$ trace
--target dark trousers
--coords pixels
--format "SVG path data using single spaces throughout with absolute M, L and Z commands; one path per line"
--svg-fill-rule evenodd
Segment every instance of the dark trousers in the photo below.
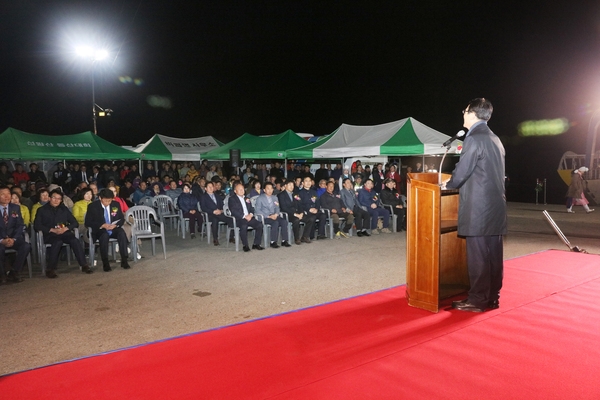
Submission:
M 212 214 L 208 214 L 209 221 L 211 224 L 211 229 L 213 237 L 213 240 L 218 240 L 219 234 L 218 235 L 219 222 L 222 222 L 227 223 L 228 227 L 233 227 L 233 221 L 229 218 L 227 217 L 223 214 L 218 215 Z
M 189 218 L 189 223 L 190 233 L 194 234 L 196 231 L 196 226 L 197 226 L 201 229 L 203 221 L 202 216 L 197 210 L 196 212 L 192 214 L 193 213 L 187 212 L 188 213 L 183 213 L 184 218 Z
M 314 237 L 314 234 L 318 227 L 318 233 L 317 231 L 318 236 L 325 236 L 325 228 L 327 220 L 325 213 L 319 211 L 315 214 L 310 214 L 315 216 L 316 217 L 314 218 L 319 220 L 317 225 L 313 225 L 313 227 L 311 231 L 311 237 Z
M 360 231 L 364 229 L 367 229 L 369 223 L 370 217 L 369 213 L 361 208 L 357 206 L 355 206 L 353 210 L 353 213 L 355 217 L 354 221 L 356 226 L 357 231 Z
M 63 244 L 69 244 L 79 265 L 82 266 L 86 265 L 86 261 L 83 247 L 79 239 L 74 234 L 71 230 L 59 235 L 51 233 L 44 238 L 44 243 L 52 245 L 48 254 L 48 261 L 47 270 L 55 270 L 57 267 L 59 255 Z
M 14 243 L 13 247 L 6 247 L 2 244 L 0 244 L 0 272 L 4 275 L 6 271 L 5 266 L 5 250 L 15 250 L 16 252 L 15 260 L 12 267 L 13 270 L 18 273 L 21 271 L 27 257 L 31 249 L 31 245 L 24 240 L 24 238 L 18 238 Z
M 376 229 L 377 227 L 377 222 L 379 217 L 383 217 L 383 227 L 388 229 L 389 223 L 390 214 L 388 210 L 380 207 L 373 208 L 369 207 L 367 210 L 371 217 L 371 229 Z
M 112 230 L 110 236 L 105 229 L 101 229 L 97 231 L 96 235 L 94 236 L 94 240 L 98 240 L 99 244 L 99 249 L 101 257 L 103 264 L 108 264 L 109 262 L 108 252 L 109 240 L 111 238 L 117 239 L 118 244 L 122 262 L 127 262 L 128 256 L 128 241 L 125 232 L 122 228 L 118 227 Z
M 279 216 L 276 220 L 266 217 L 264 219 L 265 224 L 270 226 L 270 240 L 275 243 L 278 239 L 278 231 L 281 226 L 281 231 L 282 241 L 289 241 L 287 221 L 283 218 Z
M 239 234 L 244 247 L 245 246 L 248 246 L 248 238 L 247 240 L 248 232 L 248 227 L 252 227 L 255 231 L 255 235 L 253 244 L 258 246 L 261 242 L 263 231 L 263 226 L 261 222 L 253 218 L 249 221 L 243 218 L 236 218 L 236 223 L 240 230 Z
M 305 226 L 304 227 L 303 235 L 301 235 L 305 238 L 310 238 L 314 230 L 314 226 L 317 218 L 316 214 L 312 214 L 308 213 L 303 215 L 302 219 L 300 219 L 300 222 L 304 222 Z
M 469 301 L 478 307 L 485 308 L 491 302 L 498 300 L 503 278 L 503 243 L 501 234 L 492 236 L 476 236 L 466 237 L 467 251 L 467 261 L 470 284 L 470 288 L 468 296 Z
M 399 232 L 403 230 L 401 229 L 406 229 L 406 210 L 405 208 L 401 208 L 393 207 L 394 214 L 397 216 L 397 232 Z

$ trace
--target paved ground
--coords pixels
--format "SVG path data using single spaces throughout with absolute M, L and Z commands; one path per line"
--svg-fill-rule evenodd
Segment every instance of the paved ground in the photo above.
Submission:
M 358 295 L 405 283 L 405 233 L 339 240 L 328 240 L 286 248 L 236 253 L 232 247 L 215 247 L 199 239 L 181 239 L 169 231 L 167 241 L 168 257 L 165 261 L 160 253 L 154 258 L 149 253 L 149 244 L 144 244 L 145 257 L 128 271 L 117 268 L 109 273 L 98 271 L 91 275 L 81 274 L 77 267 L 64 265 L 59 268 L 59 279 L 51 280 L 41 276 L 38 265 L 33 279 L 27 279 L 21 284 L 0 285 L 0 375 L 51 363 L 253 319 Z M 592 254 L 600 254 L 600 212 L 587 214 L 578 206 L 575 214 L 567 214 L 564 206 L 509 203 L 509 233 L 505 240 L 505 259 L 552 248 L 567 250 L 540 212 L 547 208 L 572 244 L 586 249 Z

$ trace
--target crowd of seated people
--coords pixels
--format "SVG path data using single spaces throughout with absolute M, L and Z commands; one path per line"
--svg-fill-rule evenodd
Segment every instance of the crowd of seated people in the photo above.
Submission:
M 91 228 L 93 239 L 101 242 L 100 252 L 104 271 L 111 271 L 106 252 L 107 237 L 118 239 L 120 248 L 131 240 L 131 228 L 122 217 L 129 207 L 144 203 L 145 198 L 166 195 L 189 222 L 190 237 L 194 239 L 203 222 L 203 212 L 211 224 L 213 244 L 219 246 L 219 222 L 231 228 L 234 219 L 241 232 L 241 240 L 245 251 L 262 250 L 261 241 L 263 225 L 270 233 L 270 248 L 288 247 L 327 238 L 325 230 L 327 219 L 331 220 L 335 238 L 347 238 L 351 228 L 355 226 L 358 237 L 390 232 L 389 223 L 390 211 L 398 217 L 397 231 L 407 228 L 404 197 L 405 179 L 394 165 L 375 164 L 372 169 L 357 161 L 350 166 L 323 164 L 313 174 L 309 165 L 289 165 L 287 175 L 283 164 L 248 164 L 239 170 L 244 174 L 224 174 L 220 164 L 204 161 L 199 164 L 188 162 L 164 162 L 156 169 L 151 161 L 140 172 L 137 163 L 59 163 L 47 174 L 35 163 L 30 163 L 28 173 L 23 164 L 16 164 L 11 172 L 6 163 L 0 163 L 0 186 L 9 190 L 8 202 L 26 229 L 31 226 L 43 233 L 44 241 L 52 245 L 48 253 L 49 259 L 45 274 L 50 278 L 55 278 L 60 247 L 65 243 L 70 244 L 83 273 L 93 273 L 92 269 L 86 263 L 81 242 L 72 233 L 77 226 L 85 247 L 89 245 L 87 230 Z M 104 210 L 110 210 L 107 221 L 100 223 L 99 208 L 95 219 L 88 219 L 90 207 L 106 203 Z M 247 243 L 248 226 L 255 231 L 253 245 Z M 19 260 L 11 271 L 20 271 L 21 266 Z M 287 223 L 290 223 L 293 236 L 288 234 Z M 123 268 L 129 268 L 125 257 L 122 261 Z M 224 215 L 228 205 L 230 217 Z M 233 234 L 228 240 L 234 242 Z M 113 225 L 110 220 L 119 222 Z

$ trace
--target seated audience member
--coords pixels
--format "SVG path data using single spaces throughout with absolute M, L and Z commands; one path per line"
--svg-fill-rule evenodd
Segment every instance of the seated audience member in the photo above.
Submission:
M 229 197 L 228 206 L 232 216 L 235 218 L 237 226 L 239 227 L 239 232 L 243 245 L 243 251 L 248 252 L 251 250 L 248 244 L 248 228 L 252 227 L 255 232 L 252 249 L 259 250 L 264 250 L 264 248 L 260 245 L 263 232 L 263 224 L 254 217 L 254 209 L 251 204 L 250 198 L 245 196 L 245 190 L 243 184 L 239 181 L 234 184 L 234 193 Z
M 37 195 L 39 201 L 33 204 L 31 212 L 31 222 L 35 221 L 37 210 L 38 212 L 39 208 L 43 206 L 49 202 L 49 192 L 46 188 L 42 188 L 38 190 Z
M 57 278 L 56 270 L 59 256 L 63 243 L 69 244 L 82 271 L 89 274 L 93 272 L 86 262 L 84 251 L 81 243 L 79 239 L 72 230 L 78 227 L 78 223 L 74 216 L 62 202 L 63 194 L 59 188 L 49 193 L 49 202 L 39 208 L 36 214 L 34 222 L 34 230 L 42 232 L 45 245 L 50 243 L 51 247 L 48 253 L 48 262 L 45 275 L 49 278 Z
M 161 184 L 157 182 L 155 182 L 151 185 L 150 190 L 150 195 L 153 197 L 160 195 L 164 195 L 165 193 L 163 189 Z
M 29 211 L 33 205 L 32 200 L 23 195 L 23 189 L 20 187 L 14 186 L 11 190 L 11 194 L 15 194 L 18 195 L 19 199 L 19 204 L 24 206 L 28 208 Z
M 360 205 L 365 206 L 371 217 L 371 234 L 378 234 L 380 233 L 377 228 L 378 218 L 383 217 L 383 227 L 381 230 L 382 233 L 392 233 L 389 229 L 389 220 L 390 214 L 388 210 L 381 207 L 381 203 L 379 198 L 379 194 L 373 190 L 373 182 L 369 178 L 365 183 L 364 187 L 358 192 L 358 201 Z
M 167 195 L 172 199 L 174 204 L 177 204 L 177 199 L 180 195 L 182 192 L 182 188 L 177 187 L 177 182 L 175 181 L 171 181 L 168 186 L 168 190 L 166 190 L 166 195 Z
M 31 222 L 31 218 L 29 209 L 26 205 L 22 204 L 21 203 L 21 196 L 17 193 L 14 190 L 16 188 L 13 188 L 13 191 L 11 194 L 11 203 L 19 206 L 21 211 L 21 216 L 22 216 L 25 227 L 29 227 L 29 226 Z
M 140 201 L 143 197 L 147 197 L 151 196 L 150 190 L 148 190 L 147 185 L 145 181 L 140 181 L 138 189 L 134 192 L 132 200 L 134 204 L 138 205 L 141 204 Z
M 13 171 L 12 175 L 14 180 L 14 184 L 18 186 L 19 186 L 23 183 L 25 183 L 26 184 L 29 180 L 29 175 L 28 173 L 24 171 L 22 164 L 18 163 L 16 164 L 15 165 L 15 171 Z
M 339 180 L 338 186 L 341 188 L 343 187 L 343 183 L 345 179 L 350 179 L 352 183 L 354 180 L 353 176 L 350 174 L 350 170 L 348 167 L 344 167 L 343 172 L 340 177 Z
M 99 201 L 92 202 L 88 207 L 87 213 L 85 217 L 85 225 L 92 230 L 92 238 L 94 242 L 98 239 L 100 255 L 103 265 L 103 270 L 107 272 L 112 270 L 109 261 L 108 253 L 109 239 L 113 238 L 117 239 L 121 257 L 121 267 L 124 269 L 129 269 L 128 258 L 128 242 L 126 234 L 122 227 L 124 223 L 124 215 L 118 202 L 114 200 L 114 193 L 110 189 L 106 188 L 100 191 L 99 196 Z
M 205 192 L 206 180 L 204 177 L 197 177 L 194 181 L 194 182 L 191 186 L 192 193 L 196 198 L 199 203 L 202 196 Z M 189 182 L 185 182 L 184 180 L 184 183 L 191 183 Z
M 202 211 L 207 213 L 209 221 L 211 224 L 211 229 L 213 237 L 213 243 L 216 247 L 220 244 L 218 238 L 218 223 L 221 222 L 227 223 L 228 227 L 233 227 L 233 223 L 230 218 L 227 218 L 224 213 L 223 206 L 223 199 L 214 192 L 214 182 L 207 182 L 205 188 L 206 192 L 201 197 L 200 203 Z
M 357 236 L 371 236 L 367 231 L 367 227 L 369 223 L 370 217 L 369 213 L 361 208 L 356 196 L 353 183 L 349 177 L 343 180 L 343 187 L 340 191 L 341 198 L 346 207 L 347 212 L 354 214 L 354 220 L 357 231 Z
M 396 165 L 392 164 L 389 171 L 386 175 L 386 178 L 391 179 L 396 182 L 396 190 L 399 191 L 401 187 L 402 183 L 402 179 L 397 169 Z
M 95 182 L 91 182 L 88 187 L 92 190 L 93 196 L 92 201 L 97 200 L 98 198 L 98 190 L 99 192 L 98 184 Z
M 48 188 L 49 192 L 51 192 L 56 189 L 60 190 L 63 194 L 63 204 L 71 211 L 73 207 L 74 203 L 70 197 L 64 195 L 64 191 L 62 187 L 58 185 L 54 184 L 50 184 Z
M 301 200 L 302 208 L 303 212 L 307 214 L 313 214 L 318 220 L 318 226 L 317 239 L 326 239 L 325 232 L 326 219 L 324 213 L 320 209 L 320 202 L 316 190 L 312 189 L 312 177 L 306 176 L 303 180 L 303 187 L 299 192 L 299 196 Z M 313 226 L 312 232 L 310 232 L 311 237 L 313 237 L 317 226 Z
M 78 197 L 73 207 L 72 212 L 79 225 L 79 233 L 82 235 L 84 242 L 89 244 L 89 240 L 87 232 L 87 228 L 85 225 L 85 217 L 87 210 L 88 206 L 92 201 L 93 194 L 91 188 L 85 188 L 79 192 Z
M 361 176 L 357 176 L 354 180 L 354 189 L 357 194 L 363 187 L 363 181 Z
M 36 182 L 42 182 L 46 183 L 48 181 L 47 180 L 46 176 L 43 171 L 38 170 L 38 165 L 35 163 L 31 163 L 29 167 L 30 167 L 30 172 L 28 173 L 29 179 L 29 181 Z
M 353 213 L 349 212 L 342 201 L 341 196 L 334 193 L 335 183 L 333 182 L 328 182 L 327 184 L 326 191 L 320 198 L 321 207 L 330 211 L 330 213 L 336 238 L 342 238 L 340 237 L 349 238 L 348 233 L 354 222 L 354 217 Z M 344 218 L 346 221 L 343 230 L 340 230 L 340 218 Z
M 187 174 L 191 180 L 195 179 L 198 175 L 199 177 L 199 171 L 198 171 L 193 163 L 191 163 L 188 171 Z
M 319 187 L 316 189 L 317 195 L 319 198 L 326 192 L 326 188 L 327 182 L 325 179 L 321 179 L 319 182 Z
M 247 184 L 249 183 L 251 178 L 254 178 L 254 174 L 251 172 L 251 168 L 249 166 L 244 173 L 243 176 L 243 181 L 245 185 L 249 185 Z
M 400 193 L 396 189 L 396 181 L 390 178 L 386 178 L 384 181 L 385 188 L 380 192 L 381 199 L 381 203 L 387 205 L 393 206 L 393 210 L 395 215 L 397 215 L 397 231 L 400 232 L 404 229 L 406 229 L 406 216 L 405 211 Z
M 262 215 L 264 219 L 264 223 L 270 226 L 270 238 L 271 240 L 270 247 L 275 248 L 280 246 L 277 244 L 279 228 L 281 228 L 282 246 L 287 247 L 292 247 L 289 243 L 287 220 L 279 215 L 280 211 L 278 198 L 273 194 L 274 188 L 271 182 L 265 183 L 263 192 L 256 200 L 255 210 L 257 215 Z
M 2 185 L 6 185 L 11 182 L 15 183 L 14 182 L 14 179 L 11 172 L 8 169 L 8 167 L 6 163 L 2 162 L 1 164 L 0 162 L 0 184 Z
M 295 185 L 294 180 L 288 180 L 284 186 L 284 190 L 278 195 L 280 211 L 287 213 L 289 222 L 292 222 L 292 228 L 295 239 L 295 244 L 299 245 L 302 243 L 311 243 L 310 237 L 309 237 L 314 225 L 316 218 L 316 214 L 305 214 L 303 211 L 300 196 L 296 193 L 294 193 Z M 305 222 L 305 227 L 302 238 L 300 237 L 300 222 Z
M 0 187 L 0 274 L 9 281 L 16 282 L 22 282 L 21 271 L 25 261 L 31 249 L 31 245 L 25 241 L 25 225 L 21 213 L 21 206 L 11 203 L 11 191 L 6 187 Z M 5 260 L 5 252 L 8 248 L 16 251 L 16 256 L 11 270 L 7 270 Z
M 132 194 L 136 191 L 133 187 L 132 182 L 127 179 L 123 181 L 123 185 L 119 188 L 118 195 L 120 198 L 124 199 L 128 206 L 132 206 L 134 204 L 131 201 Z
M 251 198 L 259 196 L 262 192 L 262 188 L 261 190 L 262 185 L 260 181 L 256 180 L 250 182 L 250 189 L 248 193 L 248 197 Z
M 374 189 L 377 192 L 381 192 L 381 191 L 384 187 L 383 182 L 385 179 L 385 173 L 383 169 L 383 164 L 381 163 L 377 163 L 379 164 L 376 164 L 375 168 L 372 174 L 373 179 Z
M 177 204 L 179 208 L 182 212 L 184 217 L 189 219 L 189 223 L 190 235 L 191 239 L 195 239 L 196 226 L 201 229 L 203 221 L 202 216 L 198 210 L 197 206 L 198 202 L 197 198 L 191 193 L 191 187 L 189 183 L 184 183 L 182 193 L 178 196 L 177 200 Z

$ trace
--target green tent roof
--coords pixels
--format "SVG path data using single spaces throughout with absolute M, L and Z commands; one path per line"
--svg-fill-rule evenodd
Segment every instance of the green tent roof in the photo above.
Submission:
M 135 153 L 139 153 L 141 158 L 147 160 L 164 160 L 187 161 L 198 161 L 202 159 L 202 154 L 215 149 L 224 144 L 210 136 L 195 138 L 175 138 L 158 134 L 156 134 L 144 144 L 134 149 Z
M 23 132 L 13 128 L 9 128 L 0 135 L 0 158 L 7 159 L 34 160 L 124 160 L 139 159 L 140 155 L 105 140 L 89 131 L 77 134 L 56 136 Z
M 279 134 L 270 136 L 257 136 L 247 133 L 219 148 L 203 154 L 203 159 L 214 160 L 225 160 L 229 159 L 229 151 L 232 149 L 240 149 L 240 159 L 282 159 L 287 157 L 287 150 L 296 148 L 306 144 L 306 141 L 291 130 L 288 130 Z

